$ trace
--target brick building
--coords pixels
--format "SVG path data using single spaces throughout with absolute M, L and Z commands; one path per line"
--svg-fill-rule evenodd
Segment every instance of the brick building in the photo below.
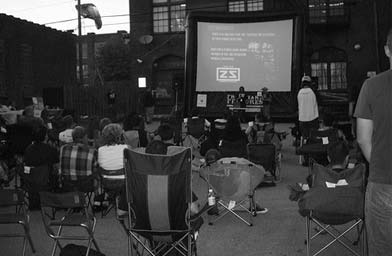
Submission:
M 171 86 L 176 83 L 183 83 L 184 79 L 185 59 L 185 45 L 186 15 L 191 12 L 214 12 L 243 15 L 276 15 L 289 12 L 294 13 L 302 20 L 300 29 L 301 45 L 299 52 L 300 74 L 293 74 L 292 87 L 292 95 L 296 94 L 297 86 L 303 73 L 310 74 L 318 80 L 318 88 L 326 108 L 341 113 L 347 113 L 349 100 L 355 100 L 362 83 L 373 72 L 379 72 L 387 68 L 387 61 L 383 54 L 384 38 L 388 28 L 391 24 L 391 1 L 383 0 L 255 0 L 217 0 L 213 1 L 203 0 L 154 0 L 150 1 L 130 1 L 131 29 L 129 46 L 133 55 L 132 60 L 132 72 L 131 79 L 133 84 L 137 84 L 138 77 L 146 77 L 148 85 L 156 89 L 159 97 L 157 104 L 161 106 L 161 111 L 165 113 L 170 111 L 174 103 L 174 93 Z M 295 96 L 291 101 L 293 112 L 295 112 Z M 272 113 L 280 114 L 274 106 L 273 102 Z
M 40 25 L 0 13 L 0 95 L 1 103 L 6 104 L 10 101 L 14 101 L 19 108 L 23 107 L 32 103 L 31 97 L 43 97 L 45 104 L 61 107 L 69 107 L 71 103 L 64 97 L 64 89 L 75 85 L 76 81 L 76 65 L 75 36 L 69 33 L 62 32 Z

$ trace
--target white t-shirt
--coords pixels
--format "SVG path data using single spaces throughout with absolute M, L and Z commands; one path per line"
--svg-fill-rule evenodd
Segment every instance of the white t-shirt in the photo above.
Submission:
M 319 116 L 318 109 L 318 107 L 316 97 L 312 89 L 310 88 L 302 88 L 298 93 L 297 97 L 298 101 L 298 109 L 299 121 L 306 122 L 311 121 L 315 119 Z
M 100 167 L 106 170 L 118 170 L 124 168 L 124 166 L 123 159 L 124 161 L 123 153 L 124 149 L 129 147 L 125 144 L 117 144 L 119 145 L 102 146 L 98 148 L 98 163 Z

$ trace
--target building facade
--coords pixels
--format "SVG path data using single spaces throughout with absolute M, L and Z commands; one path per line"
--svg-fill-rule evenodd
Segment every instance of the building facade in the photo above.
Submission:
M 295 96 L 303 72 L 314 77 L 325 108 L 334 112 L 347 113 L 350 101 L 355 101 L 363 81 L 368 77 L 387 68 L 387 63 L 383 53 L 384 38 L 391 23 L 391 2 L 386 0 L 229 0 L 151 0 L 149 1 L 130 1 L 130 40 L 129 45 L 132 53 L 131 82 L 137 84 L 138 77 L 146 77 L 147 85 L 152 87 L 156 91 L 158 108 L 163 114 L 171 111 L 176 101 L 176 90 L 178 94 L 177 101 L 183 101 L 183 93 L 182 89 L 184 85 L 186 15 L 192 12 L 219 12 L 226 13 L 235 12 L 246 15 L 252 12 L 252 15 L 270 15 L 288 12 L 294 12 L 303 20 L 301 30 L 302 44 L 300 48 L 301 64 L 301 74 L 296 74 L 291 93 Z M 293 112 L 295 112 L 295 97 L 293 97 Z M 276 112 L 272 103 L 272 113 Z M 179 90 L 172 89 L 178 85 Z
M 43 97 L 45 104 L 54 107 L 59 107 L 63 108 L 70 104 L 65 97 L 64 89 L 73 86 L 76 82 L 76 65 L 75 36 L 69 33 L 62 32 L 40 25 L 0 13 L 0 99 L 2 104 L 7 104 L 12 101 L 19 108 L 32 104 L 32 97 Z

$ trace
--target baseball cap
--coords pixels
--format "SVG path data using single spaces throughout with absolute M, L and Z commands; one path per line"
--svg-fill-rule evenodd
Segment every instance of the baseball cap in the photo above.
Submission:
M 305 75 L 305 76 L 302 77 L 301 82 L 308 81 L 306 82 L 311 82 L 311 78 L 310 77 Z

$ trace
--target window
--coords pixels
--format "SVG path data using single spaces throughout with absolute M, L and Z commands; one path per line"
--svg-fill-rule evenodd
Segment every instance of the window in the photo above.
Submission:
M 154 33 L 177 32 L 184 31 L 184 27 L 186 11 L 186 5 L 184 0 L 153 0 L 153 27 Z
M 264 6 L 264 0 L 229 0 L 228 3 L 228 11 L 231 12 L 245 12 L 258 11 L 262 11 Z
M 308 9 L 309 7 L 309 22 L 312 24 L 322 24 L 329 23 L 335 19 L 341 18 L 345 16 L 344 1 L 342 0 L 308 0 L 309 2 Z
M 311 75 L 318 78 L 318 90 L 343 90 L 347 89 L 347 57 L 344 51 L 339 49 L 333 48 L 324 48 L 314 53 L 311 58 Z

